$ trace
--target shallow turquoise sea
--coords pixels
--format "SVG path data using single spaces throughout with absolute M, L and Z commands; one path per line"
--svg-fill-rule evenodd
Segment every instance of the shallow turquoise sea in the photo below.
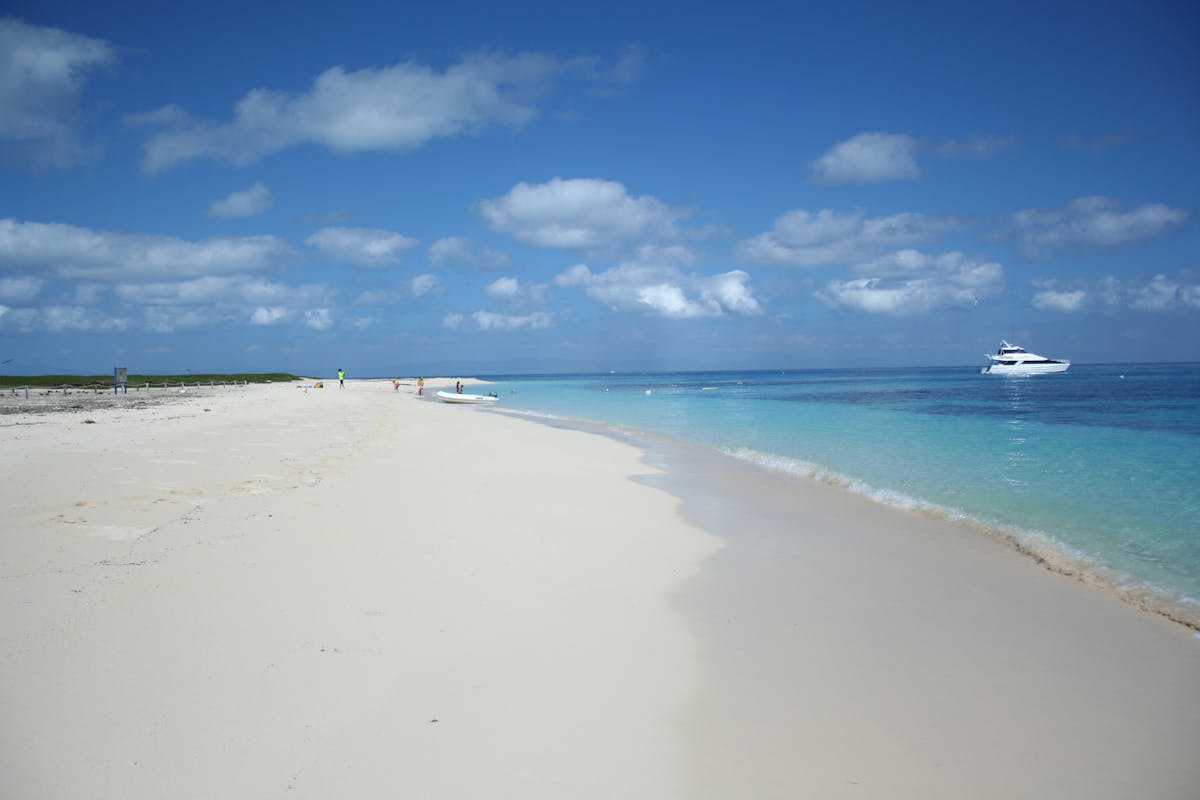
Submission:
M 1200 621 L 1200 364 L 1073 365 L 1066 374 L 1015 378 L 983 375 L 973 368 L 818 370 L 490 377 L 505 409 L 564 419 L 584 420 L 630 431 L 647 431 L 709 446 L 769 468 L 826 480 L 881 502 L 964 520 L 983 534 L 997 536 L 1069 572 L 1086 575 L 1143 604 L 1194 624 Z

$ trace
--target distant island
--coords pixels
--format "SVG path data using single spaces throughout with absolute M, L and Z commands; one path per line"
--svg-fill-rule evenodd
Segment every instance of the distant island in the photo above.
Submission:
M 253 373 L 211 374 L 188 373 L 168 375 L 130 374 L 126 378 L 128 386 L 173 384 L 246 383 L 267 383 L 303 380 L 303 377 L 285 373 Z M 100 385 L 110 387 L 114 384 L 112 374 L 102 375 L 46 375 L 20 376 L 0 375 L 0 388 L 23 387 L 90 387 Z

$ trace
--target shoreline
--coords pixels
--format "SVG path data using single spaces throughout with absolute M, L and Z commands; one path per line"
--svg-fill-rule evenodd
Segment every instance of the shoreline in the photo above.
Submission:
M 945 507 L 922 499 L 880 490 L 857 480 L 828 472 L 816 466 L 772 454 L 764 461 L 759 453 L 747 454 L 713 447 L 716 452 L 763 469 L 796 479 L 812 481 L 857 496 L 884 507 L 920 515 L 938 523 L 946 523 L 959 527 L 966 533 L 998 542 L 1048 571 L 1092 586 L 1144 612 L 1162 617 L 1200 634 L 1200 603 L 1175 591 L 1166 590 L 1099 563 L 1096 558 L 1072 548 L 1047 532 L 992 523 L 959 509 Z
M 748 763 L 735 768 L 723 759 L 696 759 L 690 797 L 735 797 L 746 785 L 746 770 L 776 773 L 783 762 L 803 764 L 796 774 L 771 778 L 780 796 L 838 796 L 850 790 L 877 797 L 1013 797 L 1035 792 L 1060 797 L 1186 797 L 1200 785 L 1200 769 L 1187 753 L 1200 736 L 1200 639 L 1190 627 L 1155 610 L 1146 610 L 1095 583 L 1064 575 L 1000 540 L 982 536 L 967 522 L 885 504 L 837 486 L 771 469 L 712 448 L 662 436 L 611 430 L 617 439 L 643 450 L 653 473 L 637 479 L 680 498 L 682 519 L 726 543 L 678 594 L 704 648 L 706 685 L 688 713 L 695 753 L 739 750 Z M 1170 736 L 1151 745 L 1139 729 L 1155 719 L 1169 720 Z M 1000 755 L 1021 767 L 1008 775 L 994 760 Z M 915 732 L 926 741 L 916 745 L 901 738 Z M 820 719 L 815 729 L 797 722 Z M 720 687 L 740 687 L 731 696 Z
M 994 541 L 812 481 L 797 481 L 706 448 L 632 437 L 501 411 L 424 402 L 387 379 L 317 392 L 283 386 L 150 408 L 103 411 L 86 427 L 79 414 L 40 415 L 32 427 L 1 417 L 0 490 L 7 513 L 0 584 L 0 769 L 29 797 L 300 796 L 396 791 L 429 797 L 1015 797 L 1185 797 L 1200 785 L 1191 745 L 1200 738 L 1200 643 L 1186 629 L 1046 570 Z
M 790 480 L 814 483 L 861 498 L 873 504 L 900 512 L 921 515 L 936 524 L 946 523 L 960 528 L 964 533 L 999 543 L 1049 572 L 1086 584 L 1143 612 L 1160 617 L 1192 631 L 1200 638 L 1200 602 L 1175 590 L 1167 590 L 1102 564 L 1090 555 L 1077 551 L 1046 532 L 992 523 L 959 509 L 947 508 L 923 499 L 881 490 L 859 481 L 796 458 L 742 448 L 736 450 L 677 438 L 669 434 L 583 419 L 576 419 L 547 413 L 497 407 L 495 411 L 565 428 L 612 436 L 633 446 L 646 449 L 698 448 L 715 456 L 732 459 L 755 469 Z

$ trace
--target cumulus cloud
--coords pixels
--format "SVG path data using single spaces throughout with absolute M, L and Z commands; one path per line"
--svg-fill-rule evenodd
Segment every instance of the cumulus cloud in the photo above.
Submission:
M 106 287 L 96 284 L 82 284 L 57 296 L 71 301 L 38 308 L 31 307 L 13 308 L 0 321 L 0 328 L 28 333 L 43 332 L 124 330 L 139 325 L 149 331 L 163 333 L 208 325 L 270 325 L 299 319 L 310 326 L 321 328 L 333 325 L 333 317 L 325 310 L 336 300 L 336 291 L 323 284 L 290 285 L 247 275 L 212 275 L 190 279 L 143 282 L 127 281 Z M 24 299 L 32 299 L 33 287 L 32 279 L 20 278 L 7 286 Z M 100 304 L 102 292 L 112 295 L 108 302 Z
M 457 237 L 445 237 L 434 242 L 429 249 L 430 263 L 436 267 L 456 265 L 488 269 L 505 268 L 512 262 L 507 254 L 474 244 L 468 240 Z
M 185 281 L 141 284 L 120 284 L 113 288 L 114 295 L 123 303 L 163 306 L 215 305 L 237 307 L 268 306 L 273 305 L 291 307 L 331 302 L 333 294 L 330 288 L 322 284 L 309 284 L 296 287 L 252 277 L 236 276 L 208 276 Z
M 1042 310 L 1069 312 L 1079 311 L 1083 309 L 1088 297 L 1087 292 L 1083 290 L 1060 291 L 1048 289 L 1035 293 L 1032 299 L 1032 307 Z
M 1130 210 L 1123 210 L 1119 201 L 1101 196 L 1075 198 L 1062 209 L 1027 209 L 1016 212 L 1011 220 L 1021 252 L 1029 258 L 1042 258 L 1057 250 L 1115 247 L 1160 235 L 1182 226 L 1189 218 L 1189 212 L 1159 203 L 1144 204 Z
M 441 325 L 444 329 L 451 330 L 456 330 L 460 329 L 464 321 L 464 316 L 459 313 L 452 313 L 445 316 L 442 321 Z
M 268 210 L 274 203 L 275 199 L 269 189 L 260 182 L 256 182 L 253 186 L 245 190 L 234 192 L 224 198 L 213 203 L 209 208 L 207 212 L 210 217 L 219 218 L 232 218 L 253 216 L 261 214 Z
M 942 158 L 971 159 L 992 159 L 1015 145 L 1015 137 L 990 134 L 974 134 L 960 138 L 951 138 L 934 142 L 922 142 L 910 135 L 878 132 L 860 134 L 834 145 L 824 155 L 810 163 L 812 182 L 833 185 L 917 179 L 922 174 L 917 160 L 918 152 Z
M 405 151 L 418 148 L 433 139 L 477 132 L 496 124 L 519 128 L 538 115 L 534 102 L 562 67 L 551 55 L 528 53 L 509 56 L 494 54 L 473 55 L 442 71 L 412 62 L 348 72 L 339 65 L 320 74 L 307 92 L 296 94 L 259 88 L 247 93 L 235 106 L 229 122 L 198 121 L 176 106 L 169 106 L 131 118 L 152 130 L 145 144 L 143 168 L 153 174 L 201 157 L 242 166 L 289 147 L 312 142 L 343 154 L 364 151 Z
M 30 222 L 8 218 L 0 220 L 0 269 L 40 270 L 54 277 L 108 281 L 118 281 L 139 278 L 162 279 L 186 279 L 194 276 L 258 271 L 279 265 L 292 255 L 291 248 L 282 240 L 270 235 L 208 239 L 194 242 L 172 237 L 99 231 L 65 224 Z
M 835 145 L 823 155 L 810 164 L 813 181 L 824 184 L 841 184 L 881 182 L 895 180 L 910 180 L 919 177 L 920 171 L 916 163 L 917 139 L 907 135 L 876 132 L 859 134 Z
M 281 307 L 275 306 L 273 307 L 257 307 L 252 313 L 249 320 L 250 324 L 263 326 L 275 324 L 287 318 L 288 314 L 288 309 Z
M 485 311 L 477 311 L 472 314 L 472 318 L 480 330 L 496 330 L 503 331 L 527 328 L 532 329 L 543 329 L 551 327 L 553 319 L 551 314 L 544 312 L 536 312 L 526 315 L 507 315 Z
M 398 262 L 406 252 L 420 243 L 416 240 L 391 231 L 360 228 L 328 227 L 317 231 L 306 239 L 306 244 L 316 248 L 328 259 L 362 267 L 376 267 L 392 265 Z
M 47 332 L 51 333 L 74 332 L 108 332 L 125 330 L 131 326 L 130 320 L 101 309 L 70 305 L 50 305 L 39 308 L 8 308 L 6 313 L 0 313 L 0 329 L 28 333 Z
M 521 287 L 517 278 L 505 277 L 498 279 L 485 288 L 485 294 L 491 297 L 505 299 L 510 299 L 519 296 L 521 292 Z
M 114 61 L 114 49 L 105 42 L 53 28 L 31 25 L 13 17 L 0 18 L 0 143 L 7 160 L 42 167 L 65 167 L 81 159 L 88 151 L 79 141 L 78 130 L 81 113 L 81 95 L 89 73 Z
M 1111 276 L 1095 281 L 1047 279 L 1036 279 L 1033 283 L 1036 290 L 1031 305 L 1040 310 L 1067 312 L 1110 311 L 1129 309 L 1154 313 L 1183 312 L 1200 309 L 1200 277 L 1188 271 L 1183 271 L 1173 276 L 1158 274 L 1148 279 L 1142 278 L 1123 280 Z
M 816 296 L 833 308 L 847 308 L 864 312 L 901 314 L 924 312 L 950 307 L 966 307 L 977 302 L 975 295 L 969 290 L 924 279 L 901 280 L 891 281 L 875 278 L 863 278 L 844 281 L 832 281 Z
M 508 306 L 510 311 L 524 310 L 543 307 L 549 301 L 551 288 L 550 284 L 540 283 L 523 283 L 513 277 L 503 277 L 494 281 L 484 289 L 485 295 L 503 302 Z
M 815 295 L 831 308 L 843 308 L 873 313 L 910 314 L 953 308 L 971 308 L 978 304 L 980 299 L 999 294 L 1003 287 L 1003 267 L 998 263 L 971 258 L 959 252 L 928 254 L 913 250 L 903 250 L 858 266 L 854 271 L 866 277 L 831 281 Z
M 334 325 L 330 309 L 326 308 L 317 308 L 303 310 L 304 325 L 310 329 L 319 330 L 327 330 Z
M 629 245 L 639 245 L 649 241 L 673 240 L 680 236 L 675 224 L 684 214 L 667 206 L 652 196 L 632 197 L 622 183 L 597 179 L 554 179 L 542 184 L 519 183 L 502 197 L 482 202 L 479 207 L 481 216 L 493 230 L 509 234 L 519 241 L 532 246 L 576 250 L 597 250 Z
M 735 251 L 745 261 L 772 265 L 809 267 L 853 264 L 895 248 L 936 241 L 943 234 L 961 227 L 961 221 L 947 217 L 932 217 L 916 213 L 903 213 L 869 219 L 864 211 L 844 212 L 823 209 L 815 213 L 804 210 L 788 211 L 775 220 L 772 230 L 740 242 Z
M 408 283 L 411 294 L 415 297 L 420 297 L 430 293 L 436 293 L 440 291 L 442 286 L 441 280 L 437 276 L 426 273 L 413 277 Z
M 582 289 L 589 297 L 608 306 L 615 311 L 638 311 L 675 319 L 722 316 L 728 313 L 748 315 L 761 313 L 761 307 L 749 285 L 750 276 L 745 271 L 737 270 L 710 276 L 686 274 L 673 267 L 651 266 L 629 263 L 598 273 L 593 273 L 586 265 L 577 264 L 557 276 L 553 282 L 557 287 Z

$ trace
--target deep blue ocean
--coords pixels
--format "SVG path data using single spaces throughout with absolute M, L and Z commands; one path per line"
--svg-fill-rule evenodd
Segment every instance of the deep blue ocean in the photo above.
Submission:
M 1073 365 L 1066 374 L 1023 377 L 982 376 L 975 368 L 936 368 L 707 372 L 541 376 L 490 376 L 503 408 L 564 419 L 584 420 L 630 431 L 647 431 L 706 445 L 772 469 L 824 480 L 884 503 L 963 520 L 981 534 L 996 536 L 1070 573 L 1103 583 L 1127 598 L 1200 626 L 1200 364 L 1128 364 L 1124 365 Z

